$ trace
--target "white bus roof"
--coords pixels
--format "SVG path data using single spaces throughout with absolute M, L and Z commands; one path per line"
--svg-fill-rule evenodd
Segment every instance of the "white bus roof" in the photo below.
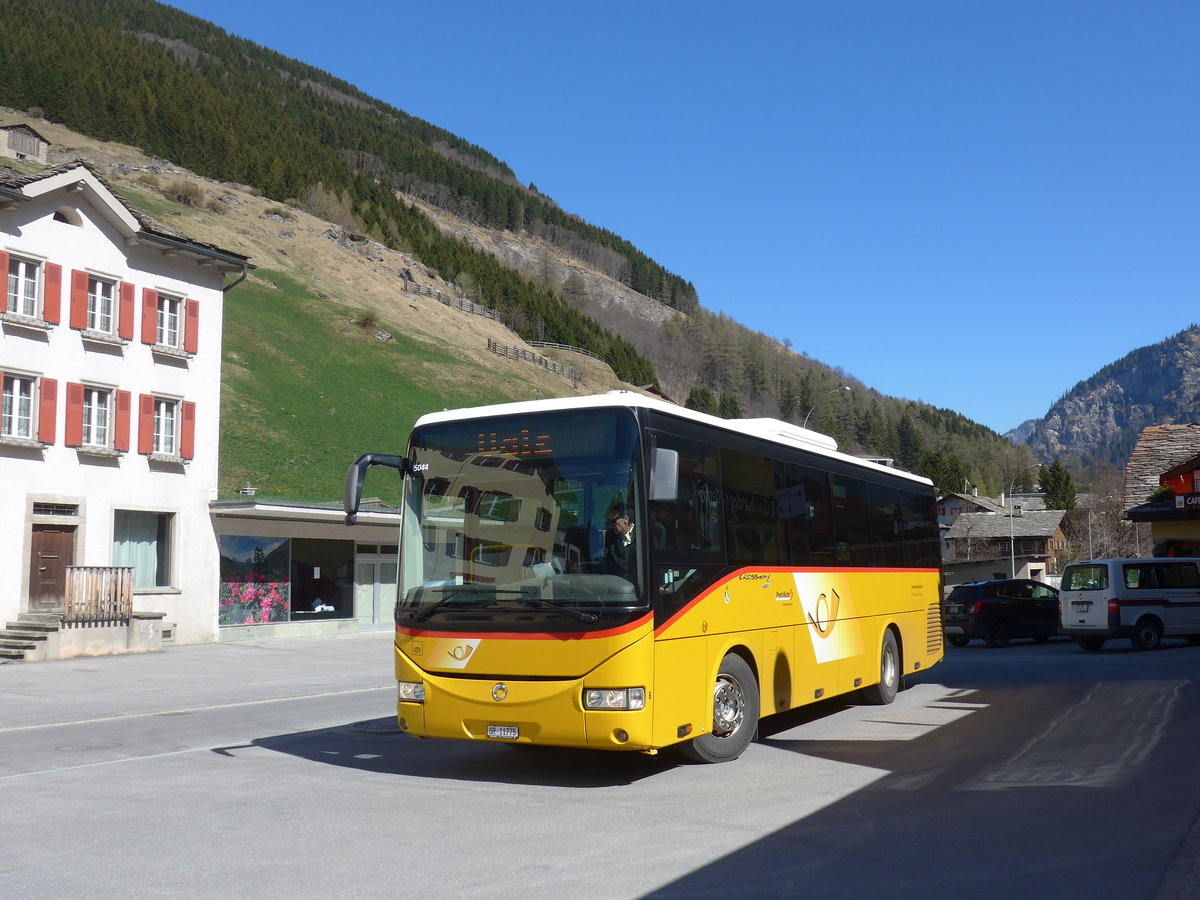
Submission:
M 725 419 L 696 411 L 649 396 L 630 391 L 611 391 L 605 394 L 515 402 L 429 413 L 420 417 L 413 427 L 496 416 L 506 416 L 558 411 L 607 408 L 643 408 L 698 422 L 728 432 L 753 436 L 787 447 L 802 449 L 863 468 L 902 477 L 916 482 L 932 485 L 928 478 L 839 452 L 833 437 L 773 418 Z

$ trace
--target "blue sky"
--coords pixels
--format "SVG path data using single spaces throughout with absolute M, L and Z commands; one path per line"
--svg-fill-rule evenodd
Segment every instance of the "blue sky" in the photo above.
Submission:
M 776 337 L 886 393 L 949 408 L 1002 432 L 1041 414 L 1062 394 L 1109 362 L 1198 322 L 1197 289 L 1200 132 L 1200 3 L 865 0 L 858 2 L 529 2 L 406 3 L 364 0 L 341 7 L 295 1 L 176 0 L 173 4 L 237 34 L 328 71 L 366 92 L 488 149 L 567 210 L 621 235 L 697 287 L 702 305 Z

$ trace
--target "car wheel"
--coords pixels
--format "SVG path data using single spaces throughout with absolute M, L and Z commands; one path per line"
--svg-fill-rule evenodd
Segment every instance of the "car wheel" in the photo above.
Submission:
M 1051 639 L 1051 635 L 1038 635 L 1034 637 L 1035 642 L 1042 643 L 1048 642 Z
M 1188 645 L 1200 645 L 1200 635 L 1187 635 L 1186 638 Z
M 1084 650 L 1090 652 L 1100 651 L 1106 640 L 1102 638 L 1086 638 L 1082 637 L 1075 639 L 1077 644 Z
M 886 705 L 893 702 L 899 690 L 902 669 L 898 647 L 894 633 L 889 629 L 884 632 L 880 653 L 880 682 L 862 689 L 861 694 L 866 703 L 876 705 Z
M 1011 638 L 1011 632 L 1007 622 L 1002 619 L 994 619 L 987 627 L 985 634 L 985 641 L 990 647 L 999 648 L 1007 646 Z
M 723 659 L 713 687 L 713 710 L 711 732 L 700 735 L 681 745 L 680 749 L 685 755 L 698 762 L 715 763 L 735 760 L 746 748 L 753 738 L 757 728 L 759 708 L 759 690 L 754 676 L 749 666 L 740 656 L 730 653 Z
M 970 638 L 959 635 L 952 636 L 947 636 L 946 639 L 948 643 L 955 647 L 964 647 L 968 645 L 970 641 Z
M 1161 645 L 1162 635 L 1162 628 L 1160 623 L 1157 619 L 1147 616 L 1138 621 L 1130 638 L 1132 646 L 1137 650 L 1147 651 L 1156 649 Z

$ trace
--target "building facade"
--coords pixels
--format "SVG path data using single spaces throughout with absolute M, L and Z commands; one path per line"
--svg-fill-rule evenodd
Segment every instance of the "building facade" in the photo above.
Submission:
M 74 162 L 28 175 L 0 167 L 0 267 L 8 276 L 0 323 L 0 369 L 3 373 L 3 406 L 0 418 L 0 619 L 62 607 L 67 566 L 126 566 L 134 569 L 134 608 L 161 611 L 180 642 L 211 641 L 217 638 L 218 555 L 208 504 L 216 498 L 223 293 L 250 268 L 244 256 L 187 239 L 128 208 L 88 163 Z

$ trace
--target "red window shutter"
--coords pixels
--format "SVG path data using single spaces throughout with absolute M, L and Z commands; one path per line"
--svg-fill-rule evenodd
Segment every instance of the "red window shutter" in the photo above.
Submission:
M 87 297 L 89 278 L 88 273 L 78 270 L 72 270 L 69 318 L 69 326 L 74 329 L 81 330 L 86 329 L 87 319 Z
M 82 446 L 83 402 L 83 394 L 84 388 L 82 384 L 68 382 L 66 388 L 65 444 L 71 447 L 77 447 Z
M 186 299 L 185 304 L 184 350 L 189 353 L 196 353 L 198 348 L 199 314 L 199 302 L 191 299 Z
M 139 397 L 138 446 L 138 453 L 145 454 L 151 454 L 154 450 L 154 396 L 142 394 Z
M 57 380 L 44 377 L 40 379 L 39 394 L 38 440 L 46 445 L 55 443 L 56 433 L 57 396 Z
M 118 336 L 124 340 L 132 340 L 134 335 L 135 301 L 134 285 L 126 282 L 121 282 L 119 286 L 118 329 Z
M 50 263 L 45 263 L 43 307 L 43 318 L 46 323 L 56 325 L 61 321 L 62 275 L 62 269 L 61 265 Z
M 0 311 L 7 311 L 8 307 L 8 296 L 7 292 L 8 288 L 9 260 L 9 253 L 0 250 L 0 274 L 2 274 L 5 293 L 2 300 L 0 298 Z
M 128 452 L 130 444 L 131 395 L 129 391 L 115 391 L 115 422 L 114 449 L 120 452 Z
M 181 405 L 182 421 L 180 447 L 180 457 L 190 460 L 194 458 L 195 432 L 195 402 L 183 401 Z
M 146 344 L 155 344 L 157 340 L 157 318 L 158 292 L 146 287 L 143 291 L 141 341 Z

